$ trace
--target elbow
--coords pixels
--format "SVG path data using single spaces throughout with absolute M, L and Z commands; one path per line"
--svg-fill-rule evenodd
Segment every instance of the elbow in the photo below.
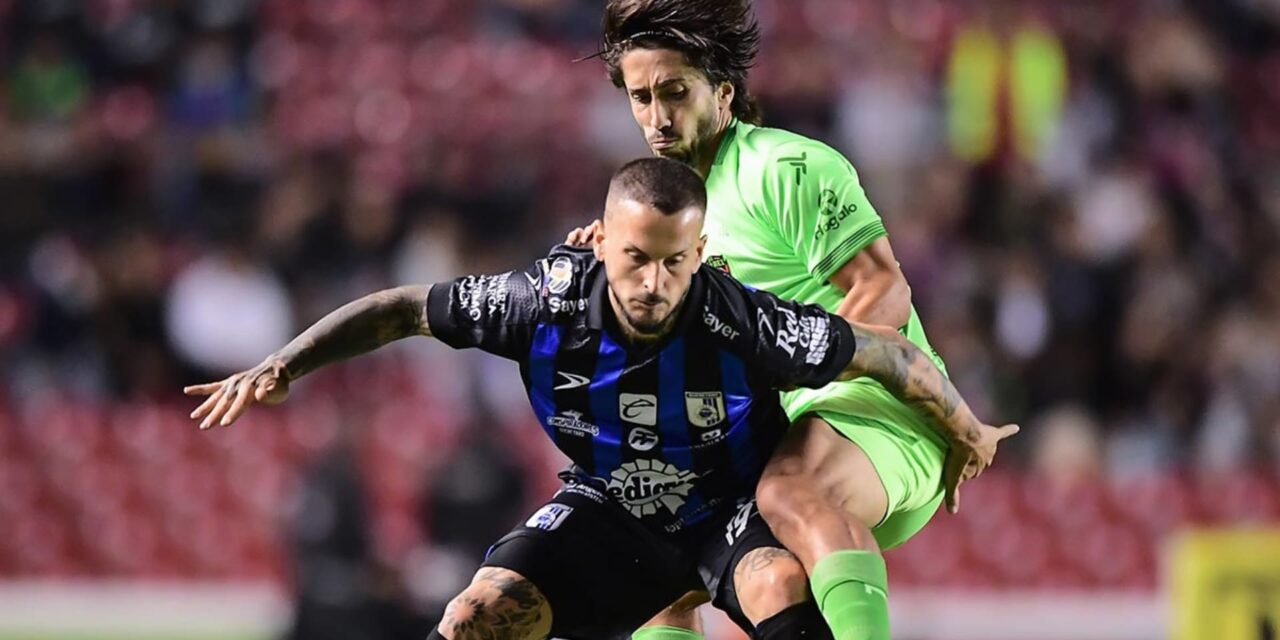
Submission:
M 910 321 L 912 305 L 912 290 L 904 276 L 898 271 L 898 276 L 895 280 L 890 295 L 893 321 L 890 326 L 900 328 L 906 326 Z

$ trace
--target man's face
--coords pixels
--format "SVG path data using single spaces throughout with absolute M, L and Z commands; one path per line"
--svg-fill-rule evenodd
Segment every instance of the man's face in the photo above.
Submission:
M 668 330 L 701 262 L 704 240 L 701 234 L 704 212 L 693 206 L 671 215 L 665 215 L 652 207 L 625 196 L 611 197 L 607 201 L 603 230 L 595 235 L 595 255 L 604 263 L 611 295 L 621 323 L 641 337 L 658 338 Z
M 689 64 L 683 54 L 675 50 L 636 48 L 624 54 L 619 63 L 633 115 L 642 129 L 650 149 L 657 155 L 677 160 L 697 167 L 711 151 L 716 136 L 729 122 L 733 88 L 728 82 L 713 86 L 704 74 Z

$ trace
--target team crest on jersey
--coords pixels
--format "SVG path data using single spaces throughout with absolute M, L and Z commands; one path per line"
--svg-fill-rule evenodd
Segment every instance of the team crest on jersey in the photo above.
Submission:
M 722 255 L 712 255 L 706 259 L 705 263 L 709 266 L 732 276 L 728 260 Z
M 685 392 L 687 415 L 689 422 L 695 426 L 703 428 L 709 428 L 725 420 L 726 414 L 723 394 L 719 392 Z
M 658 513 L 660 508 L 665 508 L 673 514 L 684 505 L 698 475 L 690 471 L 685 471 L 660 460 L 641 459 L 625 463 L 612 472 L 607 488 L 611 496 L 626 507 L 637 517 L 649 516 Z
M 566 257 L 559 257 L 552 263 L 547 271 L 544 287 L 547 293 L 557 295 L 562 294 L 567 291 L 571 282 L 574 269 L 571 260 Z

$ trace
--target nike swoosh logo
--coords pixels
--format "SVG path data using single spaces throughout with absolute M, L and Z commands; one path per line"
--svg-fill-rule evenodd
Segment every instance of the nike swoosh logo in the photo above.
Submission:
M 557 375 L 564 377 L 567 381 L 553 388 L 553 390 L 563 390 L 576 388 L 588 385 L 591 381 L 590 378 L 581 375 L 563 372 L 557 372 Z

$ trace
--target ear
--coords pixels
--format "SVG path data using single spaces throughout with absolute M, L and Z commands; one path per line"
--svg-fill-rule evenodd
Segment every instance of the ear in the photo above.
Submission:
M 721 107 L 725 109 L 729 108 L 736 93 L 734 86 L 731 82 L 726 81 L 719 84 L 716 91 L 716 97 Z
M 602 221 L 596 230 L 592 238 L 592 246 L 593 252 L 597 260 L 604 261 L 604 249 L 603 245 L 606 231 L 605 223 Z
M 702 235 L 696 249 L 697 263 L 701 264 L 704 260 L 705 247 L 709 238 L 705 235 Z

